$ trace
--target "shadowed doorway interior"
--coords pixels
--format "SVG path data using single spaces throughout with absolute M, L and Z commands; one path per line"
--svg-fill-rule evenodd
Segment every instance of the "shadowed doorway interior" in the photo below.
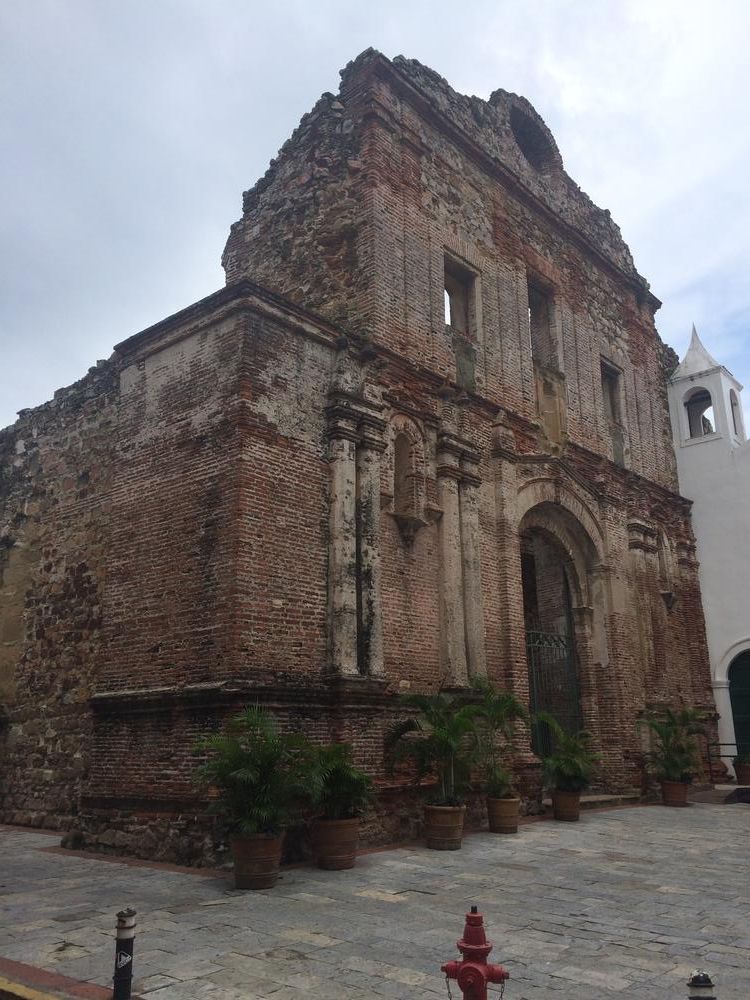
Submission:
M 583 725 L 578 683 L 575 633 L 572 610 L 571 589 L 568 577 L 573 568 L 566 565 L 565 554 L 552 537 L 532 529 L 521 536 L 521 559 L 527 658 L 529 670 L 530 708 L 532 714 L 542 710 L 553 714 L 568 732 L 578 731 Z M 541 724 L 532 724 L 532 747 L 535 753 L 545 756 L 552 748 L 548 728 Z

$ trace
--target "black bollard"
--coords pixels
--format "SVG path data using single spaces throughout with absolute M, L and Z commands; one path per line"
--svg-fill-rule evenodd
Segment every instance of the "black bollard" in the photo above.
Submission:
M 130 908 L 117 913 L 116 936 L 115 963 L 113 982 L 113 1000 L 130 1000 L 131 995 L 133 971 L 133 954 L 136 923 L 135 919 L 136 911 Z
M 713 983 L 710 974 L 702 970 L 697 970 L 692 973 L 687 985 L 689 989 L 688 996 L 688 1000 L 716 1000 Z

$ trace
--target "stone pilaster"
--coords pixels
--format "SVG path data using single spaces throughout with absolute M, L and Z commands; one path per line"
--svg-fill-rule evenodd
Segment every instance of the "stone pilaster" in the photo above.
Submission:
M 385 448 L 382 433 L 383 421 L 365 415 L 360 422 L 360 441 L 357 452 L 358 577 L 359 585 L 359 668 L 363 674 L 381 678 L 384 673 L 381 593 L 380 520 L 380 457 Z
M 478 456 L 464 451 L 460 461 L 461 475 L 459 493 L 465 632 L 467 666 L 469 678 L 486 677 L 486 664 L 481 571 L 481 556 L 479 514 L 479 489 L 481 481 L 478 472 Z
M 443 683 L 452 686 L 465 686 L 468 682 L 468 673 L 466 653 L 464 604 L 463 589 L 463 556 L 461 538 L 461 516 L 459 486 L 462 476 L 459 464 L 462 449 L 460 443 L 449 435 L 441 434 L 438 441 L 437 458 L 438 501 L 443 514 L 438 524 L 440 637 L 441 673 Z
M 512 691 L 525 704 L 529 703 L 529 679 L 526 652 L 520 547 L 518 533 L 517 505 L 518 483 L 514 435 L 500 419 L 493 429 L 493 448 L 492 457 L 496 521 L 494 539 L 499 554 L 497 572 L 500 595 L 501 620 L 500 628 L 503 674 L 501 683 Z
M 579 606 L 572 608 L 572 612 L 577 662 L 576 669 L 578 684 L 579 701 L 582 712 L 582 727 L 593 732 L 599 732 L 600 721 L 599 716 L 598 687 L 600 670 L 598 671 L 593 648 L 594 628 L 594 612 L 591 606 Z
M 383 433 L 385 424 L 380 415 L 383 407 L 374 391 L 368 399 L 359 362 L 341 352 L 327 406 L 330 474 L 329 549 L 329 670 L 341 677 L 369 676 L 382 677 L 384 672 L 380 575 L 380 454 L 384 450 Z
M 330 502 L 329 517 L 329 560 L 328 571 L 329 593 L 329 650 L 331 671 L 341 675 L 354 675 L 358 674 L 357 545 L 356 512 L 356 469 L 357 415 L 341 399 L 334 396 L 328 409 L 329 425 Z

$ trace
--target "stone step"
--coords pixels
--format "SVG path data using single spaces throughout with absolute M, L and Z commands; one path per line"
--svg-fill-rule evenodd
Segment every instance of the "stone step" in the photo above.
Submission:
M 689 800 L 706 804 L 721 804 L 750 803 L 750 786 L 740 786 L 733 784 L 721 784 L 708 789 L 703 789 L 689 793 Z
M 581 796 L 581 809 L 591 809 L 621 805 L 630 805 L 639 803 L 641 800 L 641 794 L 634 792 L 629 793 L 615 794 L 590 794 Z M 551 798 L 544 798 L 543 803 L 545 807 L 552 808 L 552 802 Z

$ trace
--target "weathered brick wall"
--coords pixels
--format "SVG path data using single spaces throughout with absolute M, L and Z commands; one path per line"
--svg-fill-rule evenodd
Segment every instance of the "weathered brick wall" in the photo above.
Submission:
M 463 687 L 483 672 L 529 701 L 519 535 L 531 531 L 553 539 L 571 584 L 581 708 L 603 757 L 597 785 L 614 791 L 640 787 L 643 741 L 635 720 L 659 703 L 713 705 L 688 504 L 677 495 L 663 377 L 669 356 L 654 330 L 654 301 L 608 213 L 596 208 L 565 174 L 552 137 L 524 100 L 499 91 L 487 102 L 461 96 L 425 67 L 368 53 L 345 69 L 340 96 L 324 95 L 246 199 L 225 251 L 228 288 L 119 345 L 113 358 L 47 406 L 29 412 L 0 438 L 1 697 L 9 722 L 2 731 L 7 762 L 0 770 L 0 816 L 22 822 L 82 826 L 90 844 L 190 862 L 221 856 L 221 838 L 192 782 L 195 739 L 250 700 L 268 704 L 286 725 L 321 739 L 351 739 L 357 760 L 381 781 L 383 809 L 368 823 L 367 838 L 381 841 L 416 832 L 417 803 L 385 771 L 382 746 L 401 692 Z M 444 323 L 443 271 L 446 252 L 475 273 L 472 327 L 459 336 Z M 531 357 L 527 275 L 551 291 L 555 372 Z M 625 467 L 617 463 L 600 384 L 602 357 L 619 369 Z M 538 764 L 521 738 L 517 764 L 528 792 L 537 791 Z
M 224 261 L 229 282 L 248 276 L 351 326 L 431 372 L 456 381 L 456 351 L 443 321 L 443 264 L 446 250 L 464 261 L 478 273 L 481 320 L 471 348 L 476 392 L 535 421 L 537 415 L 527 320 L 527 272 L 546 281 L 554 295 L 554 333 L 558 347 L 558 366 L 563 373 L 568 435 L 574 442 L 611 458 L 613 452 L 602 403 L 600 357 L 621 368 L 623 422 L 626 434 L 627 465 L 640 474 L 675 489 L 676 479 L 661 359 L 663 347 L 653 324 L 655 301 L 633 266 L 632 258 L 608 212 L 598 209 L 564 172 L 553 138 L 526 100 L 499 90 L 487 102 L 457 94 L 433 72 L 413 62 L 365 53 L 345 69 L 339 96 L 325 95 L 278 155 L 266 176 L 245 197 L 243 218 L 233 226 Z M 552 159 L 542 170 L 525 160 L 510 128 L 514 113 L 545 133 Z M 330 230 L 349 239 L 351 253 L 327 253 Z M 323 155 L 327 164 L 316 172 L 310 168 Z
M 622 749 L 635 756 L 641 743 L 632 721 L 650 706 L 672 699 L 711 706 L 701 610 L 693 563 L 684 559 L 667 587 L 653 558 L 643 562 L 627 525 L 642 518 L 672 552 L 689 550 L 692 540 L 687 507 L 677 496 L 664 375 L 670 358 L 654 327 L 655 301 L 608 212 L 597 208 L 565 173 L 554 140 L 530 104 L 501 90 L 487 102 L 457 94 L 433 71 L 407 60 L 388 61 L 369 51 L 345 68 L 339 97 L 325 96 L 286 146 L 264 180 L 246 196 L 244 217 L 232 229 L 226 260 L 228 280 L 254 275 L 301 300 L 314 285 L 317 308 L 332 316 L 349 316 L 384 358 L 376 380 L 386 387 L 391 442 L 399 421 L 411 421 L 423 443 L 424 491 L 435 503 L 436 438 L 444 424 L 445 402 L 435 382 L 458 385 L 461 434 L 481 456 L 482 593 L 488 670 L 525 695 L 522 604 L 516 548 L 520 515 L 517 492 L 532 474 L 571 491 L 590 513 L 598 545 L 595 561 L 602 621 L 592 625 L 590 664 L 581 679 L 588 719 L 607 755 L 606 780 L 621 786 L 636 779 L 623 771 Z M 390 515 L 393 487 L 384 468 L 382 537 L 384 635 L 387 676 L 402 689 L 436 682 L 438 527 L 428 522 L 407 545 Z M 532 358 L 527 318 L 527 278 L 543 282 L 553 301 L 551 324 L 558 372 L 550 389 L 562 414 L 562 426 L 548 421 L 540 401 L 545 377 Z M 459 353 L 444 320 L 443 271 L 446 253 L 457 258 L 477 275 L 477 319 Z M 322 253 L 314 234 L 337 224 L 328 207 L 338 200 L 348 206 L 353 250 L 349 258 Z M 625 469 L 614 463 L 617 451 L 605 411 L 601 378 L 602 359 L 619 371 L 618 399 Z M 511 463 L 527 453 L 535 465 L 508 473 L 492 457 L 492 428 L 499 406 L 505 411 Z M 309 166 L 322 144 L 330 161 L 317 176 L 316 198 L 295 193 L 293 179 L 309 186 Z M 291 257 L 278 253 L 272 236 L 280 226 L 293 235 Z M 542 162 L 521 148 L 524 128 L 537 135 Z
M 6 721 L 0 728 L 0 800 L 5 819 L 49 825 L 65 824 L 78 810 L 79 794 L 87 776 L 91 731 L 88 701 L 103 654 L 102 613 L 109 532 L 108 508 L 111 487 L 116 365 L 104 363 L 71 388 L 59 391 L 51 403 L 22 413 L 16 424 L 1 433 L 0 530 L 4 542 L 0 559 L 0 617 L 2 637 L 0 701 Z
M 360 156 L 361 129 L 355 118 L 362 112 L 348 107 L 332 94 L 324 94 L 284 145 L 266 173 L 243 197 L 243 219 L 232 227 L 222 260 L 229 285 L 248 277 L 288 297 L 295 302 L 355 331 L 362 326 L 362 294 L 372 277 L 363 254 L 363 235 L 368 223 L 362 192 L 367 188 Z M 248 269 L 248 257 L 254 260 Z

